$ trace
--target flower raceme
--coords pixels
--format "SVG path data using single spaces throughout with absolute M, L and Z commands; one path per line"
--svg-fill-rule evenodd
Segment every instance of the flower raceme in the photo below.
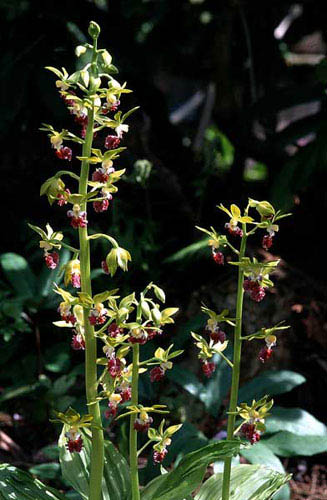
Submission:
M 255 258 L 246 257 L 246 246 L 248 238 L 263 230 L 267 233 L 261 236 L 261 245 L 267 251 L 272 247 L 274 238 L 279 229 L 277 222 L 288 215 L 276 210 L 269 202 L 254 200 L 250 198 L 244 212 L 233 203 L 229 210 L 221 204 L 217 207 L 229 216 L 229 221 L 225 223 L 225 228 L 231 236 L 238 236 L 241 241 L 239 247 L 235 247 L 234 240 L 229 241 L 228 236 L 220 233 L 214 228 L 206 229 L 200 227 L 196 228 L 206 234 L 213 259 L 218 264 L 224 264 L 226 250 L 230 250 L 236 257 L 236 263 L 228 260 L 228 264 L 238 267 L 238 283 L 235 318 L 231 317 L 228 310 L 218 313 L 202 305 L 202 310 L 208 317 L 204 336 L 191 332 L 199 352 L 198 356 L 204 376 L 211 377 L 216 370 L 217 362 L 227 363 L 232 370 L 237 370 L 237 376 L 233 375 L 232 380 L 230 405 L 228 415 L 227 439 L 233 439 L 234 435 L 239 434 L 249 440 L 250 444 L 255 444 L 260 440 L 265 428 L 264 422 L 273 403 L 267 396 L 249 406 L 243 403 L 237 407 L 241 351 L 242 341 L 264 340 L 266 345 L 259 350 L 258 360 L 263 363 L 267 362 L 271 357 L 277 342 L 276 332 L 288 328 L 281 323 L 270 328 L 262 328 L 251 335 L 243 335 L 242 314 L 244 296 L 249 296 L 251 300 L 260 303 L 266 296 L 269 289 L 274 285 L 270 277 L 278 265 L 279 261 L 268 260 L 260 262 Z M 234 363 L 224 353 L 228 343 L 227 336 L 222 325 L 234 327 L 234 349 L 238 355 L 233 355 Z M 231 462 L 226 459 L 224 470 L 222 496 L 223 500 L 229 499 L 229 486 Z M 245 421 L 235 429 L 235 420 L 237 416 Z
M 112 63 L 110 54 L 104 49 L 99 49 L 97 44 L 100 28 L 96 23 L 90 22 L 89 33 L 92 42 L 77 47 L 75 55 L 89 61 L 84 67 L 71 74 L 65 69 L 46 68 L 56 75 L 55 84 L 63 103 L 73 119 L 73 130 L 56 130 L 52 125 L 43 124 L 41 129 L 47 133 L 58 163 L 70 162 L 71 169 L 59 171 L 42 184 L 40 194 L 45 195 L 51 205 L 55 203 L 60 207 L 65 207 L 71 228 L 77 229 L 71 237 L 78 239 L 78 244 L 72 247 L 61 231 L 54 231 L 48 223 L 45 230 L 36 226 L 29 225 L 40 237 L 40 247 L 44 253 L 44 260 L 50 271 L 56 269 L 60 261 L 60 251 L 63 247 L 73 254 L 64 268 L 64 288 L 55 284 L 54 291 L 62 297 L 59 306 L 60 321 L 54 321 L 55 326 L 68 329 L 71 333 L 71 347 L 81 355 L 85 352 L 86 389 L 87 403 L 90 413 L 82 416 L 70 407 L 65 413 L 57 413 L 58 421 L 64 425 L 65 447 L 72 455 L 83 451 L 83 427 L 88 427 L 91 435 L 92 449 L 90 472 L 89 499 L 94 500 L 100 499 L 104 457 L 104 440 L 99 401 L 107 402 L 106 418 L 110 419 L 109 424 L 122 417 L 130 416 L 130 467 L 133 500 L 139 499 L 137 459 L 138 455 L 138 432 L 151 432 L 155 443 L 153 457 L 154 463 L 162 463 L 173 434 L 180 428 L 175 426 L 165 431 L 160 427 L 158 431 L 149 427 L 155 422 L 150 413 L 167 413 L 166 408 L 159 404 L 145 409 L 138 403 L 138 390 L 139 378 L 147 369 L 153 382 L 158 382 L 172 366 L 172 359 L 183 352 L 157 348 L 152 358 L 139 364 L 139 352 L 143 344 L 161 335 L 166 325 L 174 323 L 173 316 L 179 309 L 165 306 L 165 292 L 151 281 L 140 294 L 131 293 L 124 297 L 117 294 L 118 289 L 106 289 L 96 295 L 92 295 L 90 249 L 93 240 L 99 238 L 109 245 L 107 256 L 100 261 L 103 272 L 112 278 L 119 269 L 127 273 L 131 255 L 111 235 L 92 232 L 89 228 L 92 218 L 108 212 L 114 196 L 118 196 L 117 184 L 125 173 L 124 169 L 116 168 L 116 163 L 125 147 L 121 147 L 130 126 L 125 122 L 137 107 L 123 113 L 123 95 L 132 92 L 112 76 L 119 71 Z M 97 358 L 97 343 L 102 343 L 104 356 Z M 103 149 L 94 148 L 93 140 L 96 135 Z M 76 162 L 81 162 L 79 172 L 75 174 L 74 169 Z M 103 276 L 109 287 L 112 279 Z M 90 215 L 89 204 L 94 207 Z

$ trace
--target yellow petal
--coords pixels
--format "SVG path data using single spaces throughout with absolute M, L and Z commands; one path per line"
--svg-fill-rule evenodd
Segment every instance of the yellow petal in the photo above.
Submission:
M 232 204 L 230 208 L 231 208 L 231 212 L 233 217 L 234 218 L 238 219 L 240 217 L 241 213 L 239 207 L 234 204 Z

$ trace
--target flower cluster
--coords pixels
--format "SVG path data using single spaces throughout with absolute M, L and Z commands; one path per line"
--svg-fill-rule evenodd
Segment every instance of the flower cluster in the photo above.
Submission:
M 56 422 L 64 424 L 66 442 L 66 446 L 67 450 L 71 453 L 80 453 L 83 447 L 82 429 L 92 427 L 93 423 L 93 416 L 89 414 L 82 416 L 73 409 L 69 408 L 65 413 L 59 412 L 55 412 L 56 418 L 51 420 L 52 422 Z
M 205 376 L 209 378 L 211 377 L 216 368 L 216 364 L 212 359 L 214 355 L 218 355 L 226 359 L 223 352 L 228 346 L 228 342 L 226 334 L 222 329 L 220 325 L 224 322 L 231 325 L 234 325 L 234 319 L 229 317 L 229 311 L 226 309 L 219 314 L 205 306 L 202 306 L 202 310 L 209 318 L 207 321 L 204 333 L 209 335 L 209 342 L 201 335 L 191 332 L 192 336 L 196 341 L 196 345 L 199 350 L 198 358 L 199 358 L 202 364 L 202 371 Z
M 153 446 L 153 463 L 156 465 L 162 463 L 168 452 L 167 448 L 171 443 L 171 439 L 174 434 L 181 428 L 181 425 L 175 425 L 164 429 L 165 421 L 166 420 L 162 420 L 159 426 L 158 430 L 151 428 L 148 431 L 148 437 L 150 441 L 155 442 Z
M 269 411 L 273 405 L 273 399 L 269 400 L 267 395 L 265 396 L 258 401 L 253 400 L 251 407 L 245 403 L 242 403 L 236 408 L 235 415 L 240 417 L 245 421 L 239 427 L 240 433 L 249 440 L 252 445 L 259 441 L 261 438 L 261 433 L 265 431 L 265 420 L 269 415 Z

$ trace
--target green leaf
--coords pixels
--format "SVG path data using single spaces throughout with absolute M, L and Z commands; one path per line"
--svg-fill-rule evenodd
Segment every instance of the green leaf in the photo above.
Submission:
M 248 448 L 241 451 L 241 455 L 247 459 L 251 464 L 260 464 L 268 466 L 273 469 L 277 471 L 282 473 L 284 472 L 284 468 L 279 458 L 271 451 L 269 447 L 266 446 L 264 441 L 261 441 Z
M 15 467 L 8 464 L 0 464 L 1 500 L 11 500 L 15 499 L 20 500 L 66 500 L 65 496 L 53 488 L 45 485 L 38 480 L 33 478 L 30 474 Z
M 254 399 L 258 399 L 267 394 L 272 395 L 285 393 L 290 391 L 295 387 L 304 383 L 306 379 L 302 375 L 295 372 L 284 370 L 279 371 L 267 371 L 255 378 L 251 381 L 240 388 L 239 395 L 239 402 L 250 402 Z
M 291 477 L 263 466 L 255 465 L 238 465 L 233 468 L 231 473 L 230 500 L 266 500 L 271 499 L 272 495 L 278 491 Z M 214 475 L 204 483 L 199 492 L 195 497 L 195 500 L 210 500 L 222 498 L 221 497 L 223 473 L 219 473 Z
M 184 457 L 176 468 L 170 472 L 154 479 L 141 491 L 141 500 L 180 500 L 184 498 L 197 488 L 203 479 L 208 464 L 218 459 L 224 458 L 228 456 L 234 456 L 239 450 L 242 443 L 238 440 L 222 441 L 210 444 L 198 450 L 188 454 Z
M 284 432 L 279 432 L 271 437 L 264 440 L 265 445 L 269 447 L 271 451 L 277 455 L 285 457 L 298 456 L 311 456 L 319 453 L 323 453 L 327 451 L 327 436 L 311 436 L 313 435 L 301 436 L 286 431 Z
M 84 429 L 81 430 L 84 445 L 81 453 L 75 453 L 71 454 L 66 447 L 67 438 L 64 436 L 68 429 L 65 425 L 59 438 L 60 458 L 60 462 L 64 479 L 81 495 L 84 500 L 88 500 L 88 492 L 90 460 L 91 445 L 90 432 Z M 129 500 L 131 487 L 130 484 L 129 467 L 125 459 L 120 454 L 111 442 L 106 440 L 105 443 L 105 461 L 102 488 L 102 500 Z
M 261 441 L 247 449 L 241 451 L 241 455 L 248 461 L 252 464 L 256 464 L 265 465 L 278 472 L 283 473 L 285 472 L 284 468 L 280 460 L 264 443 L 264 441 Z M 274 500 L 290 500 L 290 489 L 288 483 L 274 496 Z
M 36 278 L 29 266 L 29 265 L 25 258 L 15 253 L 5 253 L 0 256 L 0 260 L 3 270 L 5 276 L 19 296 L 24 297 L 34 297 L 36 290 Z
M 327 427 L 313 416 L 304 410 L 299 408 L 290 408 L 272 407 L 271 414 L 266 421 L 266 433 L 275 433 L 279 431 L 286 431 L 303 436 L 309 435 L 318 436 L 327 436 Z

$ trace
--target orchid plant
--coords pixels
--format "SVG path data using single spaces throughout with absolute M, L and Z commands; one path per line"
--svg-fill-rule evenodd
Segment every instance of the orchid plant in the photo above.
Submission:
M 206 377 L 210 377 L 217 367 L 212 357 L 216 354 L 229 364 L 232 371 L 232 378 L 228 416 L 227 436 L 229 440 L 238 435 L 248 440 L 252 444 L 258 442 L 265 429 L 264 422 L 274 402 L 267 396 L 258 401 L 253 401 L 251 407 L 244 403 L 238 405 L 238 395 L 240 376 L 241 350 L 243 341 L 259 340 L 265 342 L 257 354 L 262 364 L 270 359 L 277 342 L 277 333 L 290 327 L 281 323 L 269 328 L 264 327 L 250 335 L 243 335 L 242 315 L 243 309 L 244 292 L 255 302 L 260 303 L 265 297 L 268 290 L 274 285 L 270 277 L 279 264 L 279 260 L 268 260 L 260 263 L 256 258 L 251 259 L 246 256 L 247 239 L 261 230 L 265 231 L 261 243 L 264 250 L 268 250 L 272 247 L 275 236 L 279 229 L 278 221 L 290 215 L 277 211 L 268 201 L 258 201 L 250 198 L 243 214 L 239 207 L 232 203 L 230 210 L 221 204 L 217 207 L 229 216 L 229 221 L 225 223 L 225 228 L 231 237 L 241 241 L 238 249 L 235 244 L 230 242 L 226 235 L 220 234 L 212 227 L 208 230 L 200 227 L 197 228 L 209 236 L 208 244 L 211 248 L 212 256 L 215 263 L 219 265 L 224 265 L 225 261 L 224 249 L 229 249 L 236 257 L 238 261 L 229 263 L 238 268 L 238 280 L 235 318 L 231 316 L 228 310 L 224 310 L 219 314 L 205 306 L 201 309 L 208 317 L 206 328 L 206 335 L 208 339 L 198 334 L 191 332 L 199 352 L 198 356 L 202 364 L 202 371 Z M 226 457 L 224 468 L 222 487 L 222 500 L 229 500 L 230 496 L 231 464 L 231 459 Z M 234 327 L 233 362 L 223 354 L 228 345 L 229 341 L 221 326 L 225 323 Z M 236 426 L 236 418 L 244 419 L 240 424 Z
M 97 46 L 100 27 L 92 21 L 88 29 L 93 43 L 77 47 L 76 52 L 77 57 L 89 55 L 89 61 L 84 68 L 70 75 L 65 69 L 47 68 L 57 77 L 56 84 L 60 96 L 79 129 L 77 134 L 67 130 L 57 131 L 52 125 L 44 124 L 41 129 L 47 132 L 52 149 L 59 160 L 69 162 L 76 158 L 81 164 L 79 174 L 69 170 L 61 170 L 44 182 L 41 188 L 41 195 L 46 195 L 49 203 L 68 207 L 67 216 L 79 239 L 76 248 L 66 244 L 62 231 L 54 231 L 48 223 L 46 230 L 30 225 L 41 237 L 40 246 L 43 250 L 45 263 L 51 271 L 60 265 L 59 251 L 63 246 L 72 252 L 72 259 L 63 267 L 65 289 L 54 284 L 54 290 L 62 299 L 58 311 L 61 319 L 53 323 L 58 327 L 72 330 L 72 349 L 85 352 L 85 380 L 86 396 L 89 413 L 82 416 L 70 407 L 65 413 L 57 412 L 55 421 L 64 424 L 65 445 L 70 454 L 82 453 L 84 443 L 83 428 L 91 430 L 91 458 L 88 499 L 99 500 L 101 496 L 104 461 L 104 448 L 103 425 L 100 410 L 100 402 L 106 401 L 107 407 L 104 416 L 108 423 L 128 415 L 130 419 L 130 471 L 133 500 L 140 498 L 138 472 L 138 433 L 148 433 L 147 445 L 153 444 L 153 463 L 160 464 L 166 455 L 173 434 L 179 430 L 180 425 L 165 427 L 165 420 L 161 422 L 157 431 L 153 426 L 153 414 L 168 413 L 162 404 L 144 408 L 138 401 L 138 387 L 139 375 L 150 368 L 150 380 L 155 383 L 163 378 L 166 371 L 172 368 L 172 360 L 183 351 L 172 351 L 172 345 L 166 350 L 158 348 L 150 359 L 140 362 L 140 347 L 153 339 L 162 335 L 164 326 L 173 323 L 172 317 L 179 309 L 170 307 L 162 309 L 161 304 L 165 303 L 165 292 L 152 282 L 138 295 L 134 292 L 122 298 L 116 288 L 93 295 L 91 280 L 90 246 L 93 240 L 104 238 L 112 248 L 101 262 L 102 271 L 108 276 L 108 287 L 112 287 L 111 280 L 118 270 L 127 271 L 131 256 L 112 236 L 91 232 L 89 221 L 93 217 L 88 208 L 91 203 L 95 214 L 107 212 L 118 189 L 116 185 L 126 170 L 117 168 L 113 165 L 125 148 L 121 144 L 129 127 L 126 123 L 127 118 L 139 108 L 134 108 L 124 113 L 119 110 L 121 96 L 132 91 L 112 77 L 117 70 L 108 51 Z M 94 138 L 103 134 L 104 152 L 94 146 Z M 77 189 L 72 190 L 64 185 L 64 176 L 76 182 Z M 79 148 L 79 152 L 67 146 L 70 141 Z M 102 356 L 98 357 L 98 344 L 102 344 Z M 95 167 L 90 174 L 90 167 Z

